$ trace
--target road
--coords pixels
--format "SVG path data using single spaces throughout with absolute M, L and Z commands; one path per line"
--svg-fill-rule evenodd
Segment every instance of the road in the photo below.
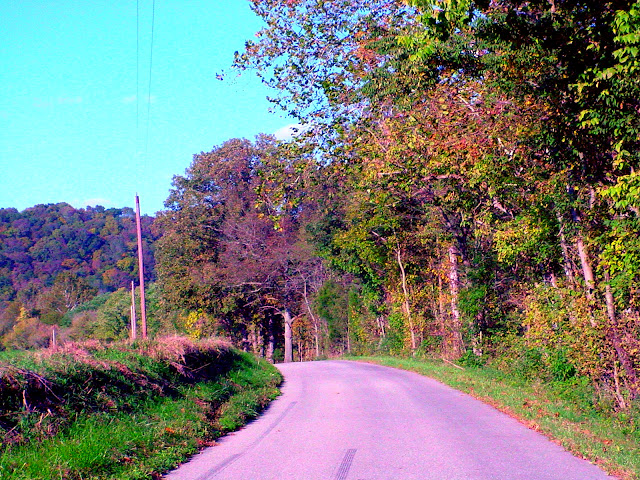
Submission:
M 262 417 L 194 457 L 191 461 L 166 476 L 166 480 L 288 480 L 496 480 L 593 480 L 610 478 L 596 466 L 573 456 L 549 440 L 489 406 L 438 382 L 414 373 L 373 365 L 342 360 L 278 365 L 285 377 L 282 393 Z

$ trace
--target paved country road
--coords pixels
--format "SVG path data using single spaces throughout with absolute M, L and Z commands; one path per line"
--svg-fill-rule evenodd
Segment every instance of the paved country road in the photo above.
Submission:
M 221 439 L 218 445 L 207 449 L 167 476 L 166 480 L 264 480 L 268 479 L 325 480 L 512 480 L 593 480 L 610 478 L 597 467 L 568 453 L 559 446 L 491 407 L 433 380 L 413 373 L 375 365 L 343 361 L 323 361 L 277 365 L 285 376 L 282 396 L 275 401 L 263 416 L 240 431 Z

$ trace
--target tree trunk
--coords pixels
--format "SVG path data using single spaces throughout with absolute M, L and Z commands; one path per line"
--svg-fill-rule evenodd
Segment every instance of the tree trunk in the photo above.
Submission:
M 579 235 L 576 240 L 576 245 L 581 264 L 586 291 L 585 293 L 589 304 L 589 317 L 590 323 L 593 328 L 597 328 L 597 324 L 594 313 L 595 302 L 595 279 L 586 248 L 581 235 Z
M 314 323 L 314 336 L 315 350 L 315 354 L 316 358 L 320 357 L 320 350 L 319 335 L 320 337 L 319 329 L 319 325 L 316 323 Z
M 306 280 L 302 280 L 304 281 L 303 288 L 303 294 L 305 303 L 309 314 L 313 323 L 314 329 L 314 333 L 315 353 L 316 357 L 320 357 L 319 338 L 319 323 L 318 319 L 314 315 L 309 302 L 307 292 L 307 287 Z
M 615 397 L 621 409 L 626 409 L 628 405 L 622 392 L 620 385 L 620 377 L 616 360 L 613 363 L 613 368 L 614 372 L 613 372 L 615 391 Z
M 578 254 L 581 264 L 583 276 L 586 288 L 586 296 L 590 303 L 592 308 L 595 306 L 593 302 L 595 298 L 595 280 L 582 234 L 579 229 L 579 226 L 582 222 L 580 211 L 575 208 L 571 208 L 571 215 L 573 222 L 577 225 L 578 231 L 576 239 L 576 245 Z M 595 192 L 591 188 L 592 198 L 590 203 L 590 207 L 593 207 Z M 573 198 L 574 194 L 573 188 L 570 185 L 567 189 L 569 193 Z
M 251 350 L 254 355 L 258 355 L 260 354 L 259 350 L 259 346 L 258 331 L 256 324 L 250 324 L 248 331 L 248 338 L 251 345 Z
M 274 363 L 275 338 L 273 331 L 273 318 L 269 314 L 267 325 L 267 340 L 266 357 L 269 362 Z
M 595 280 L 592 268 L 589 259 L 585 244 L 581 235 L 579 235 L 576 242 L 578 253 L 581 263 L 586 289 L 586 294 L 587 298 L 590 302 L 594 300 L 595 286 Z
M 574 279 L 573 268 L 571 263 L 569 251 L 566 238 L 564 234 L 564 223 L 562 217 L 559 212 L 556 211 L 556 217 L 558 221 L 559 229 L 559 238 L 563 260 L 563 266 L 566 277 L 570 284 L 574 284 L 575 283 Z
M 256 326 L 255 330 L 256 340 L 256 352 L 259 357 L 264 358 L 266 354 L 265 349 L 265 338 L 262 326 Z
M 621 365 L 625 372 L 628 382 L 630 391 L 632 398 L 638 398 L 640 395 L 640 380 L 638 377 L 633 360 L 625 348 L 620 337 L 619 325 L 617 320 L 614 297 L 609 283 L 611 279 L 608 272 L 605 268 L 605 297 L 607 308 L 607 312 L 609 323 L 607 330 L 607 336 L 616 351 L 617 357 Z
M 382 316 L 377 316 L 376 319 L 377 324 L 380 337 L 380 339 L 384 339 L 386 336 L 386 331 L 384 317 Z
M 400 271 L 401 275 L 401 279 L 404 298 L 403 306 L 406 314 L 410 333 L 411 343 L 411 349 L 414 353 L 416 349 L 416 338 L 414 328 L 413 319 L 411 315 L 409 294 L 408 289 L 405 270 L 402 261 L 400 248 L 399 245 L 396 249 L 396 256 Z
M 458 258 L 456 245 L 452 244 L 448 249 L 450 266 L 449 271 L 449 277 L 451 300 L 451 306 L 453 321 L 452 329 L 454 342 L 453 341 L 454 353 L 456 356 L 462 355 L 464 349 L 461 328 L 461 317 L 459 309 L 459 300 L 460 284 L 458 268 Z
M 444 336 L 446 331 L 446 314 L 444 298 L 443 285 L 442 277 L 438 274 L 438 296 L 437 300 L 438 306 L 438 314 L 440 330 L 442 340 L 444 340 Z
M 292 324 L 293 320 L 289 311 L 286 307 L 283 312 L 284 322 L 284 337 L 285 343 L 284 362 L 289 363 L 293 362 L 293 353 L 292 330 Z
M 619 330 L 617 325 L 609 325 L 607 329 L 607 337 L 612 344 L 616 352 L 617 357 L 621 365 L 625 372 L 627 378 L 629 391 L 633 399 L 640 398 L 640 380 L 634 367 L 633 361 L 624 347 L 624 346 L 620 337 Z
M 617 325 L 617 319 L 616 314 L 615 303 L 612 291 L 610 285 L 610 278 L 609 273 L 605 268 L 604 272 L 605 284 L 605 298 L 607 310 L 607 314 L 609 321 L 611 325 Z

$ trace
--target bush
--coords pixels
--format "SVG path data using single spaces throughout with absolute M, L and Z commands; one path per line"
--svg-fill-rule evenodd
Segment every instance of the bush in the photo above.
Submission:
M 495 361 L 498 367 L 515 378 L 524 381 L 530 381 L 536 379 L 546 379 L 548 376 L 543 350 L 538 347 L 533 347 L 526 345 L 522 340 L 518 341 L 498 359 Z
M 441 352 L 442 348 L 443 339 L 441 335 L 430 335 L 424 338 L 419 346 L 416 350 L 414 356 L 418 357 L 427 358 L 437 354 Z
M 477 355 L 471 350 L 467 350 L 458 360 L 459 364 L 470 367 L 481 367 L 487 364 L 488 358 L 486 355 Z
M 549 367 L 552 378 L 557 381 L 565 381 L 575 376 L 576 372 L 576 367 L 568 360 L 566 349 L 562 348 L 551 352 L 549 356 Z

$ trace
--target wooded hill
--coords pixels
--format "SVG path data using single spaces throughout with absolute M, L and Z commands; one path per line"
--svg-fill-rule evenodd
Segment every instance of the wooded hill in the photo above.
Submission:
M 70 326 L 70 319 L 64 315 L 100 294 L 106 294 L 122 288 L 130 288 L 130 282 L 138 278 L 135 212 L 130 208 L 105 208 L 100 206 L 77 209 L 65 203 L 33 206 L 20 212 L 12 208 L 0 209 L 0 333 L 6 346 L 44 346 L 48 341 L 52 329 L 44 325 Z M 149 281 L 155 280 L 153 244 L 154 237 L 150 229 L 153 218 L 144 215 L 141 220 L 145 255 L 145 275 Z

